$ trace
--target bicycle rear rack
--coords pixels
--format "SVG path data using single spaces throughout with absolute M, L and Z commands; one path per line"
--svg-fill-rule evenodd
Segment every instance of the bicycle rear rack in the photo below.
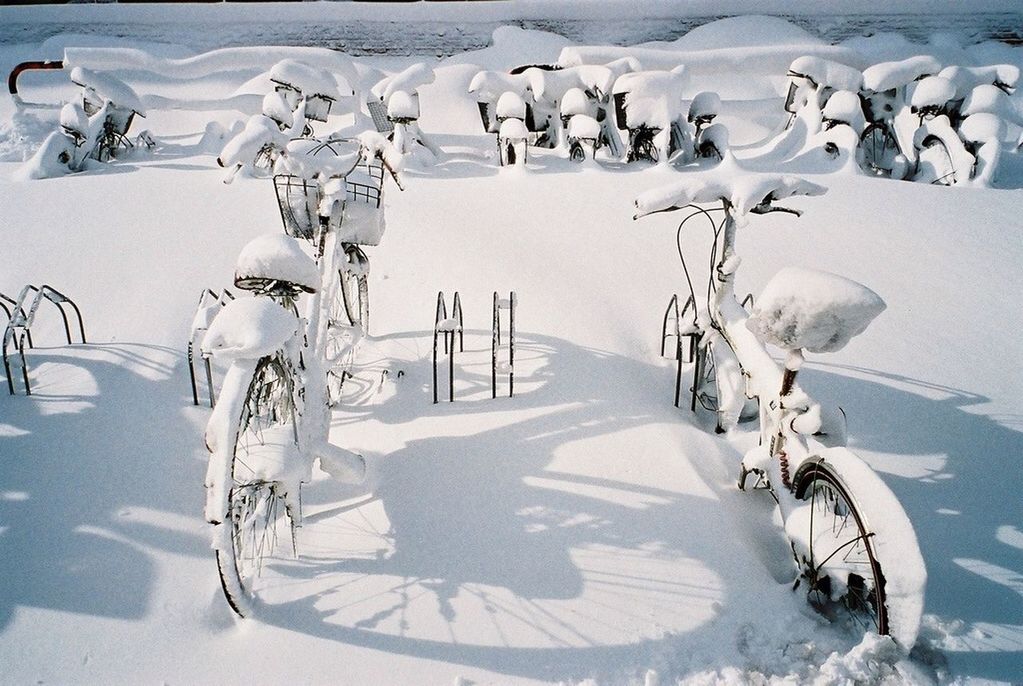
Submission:
M 31 328 L 40 305 L 44 299 L 52 303 L 61 315 L 68 345 L 73 344 L 70 322 L 64 305 L 69 305 L 75 313 L 82 344 L 87 343 L 83 320 L 79 308 L 70 298 L 48 285 L 36 286 L 29 284 L 22 288 L 16 301 L 4 295 L 0 302 L 8 317 L 8 322 L 4 332 L 2 358 L 10 395 L 16 394 L 10 355 L 9 346 L 13 343 L 18 355 L 26 395 L 32 395 L 25 352 L 26 344 L 32 348 Z M 26 309 L 25 305 L 29 295 L 34 293 L 31 302 Z M 12 309 L 8 309 L 8 304 L 13 305 Z
M 464 352 L 464 330 L 462 308 L 458 291 L 454 294 L 452 310 L 452 315 L 449 319 L 443 292 L 438 291 L 433 339 L 433 403 L 438 404 L 438 339 L 443 333 L 444 351 L 449 357 L 449 401 L 454 402 L 454 380 L 455 336 L 458 335 L 459 352 Z
M 205 288 L 200 295 L 193 320 L 192 327 L 187 346 L 187 357 L 194 405 L 199 406 L 199 402 L 195 364 L 195 348 L 197 343 L 201 344 L 199 334 L 207 330 L 216 312 L 236 297 L 229 290 L 223 289 L 219 294 L 211 289 Z M 202 355 L 206 379 L 210 408 L 215 406 L 215 398 L 210 357 Z
M 499 369 L 503 373 L 506 368 L 509 379 L 509 397 L 513 397 L 514 393 L 515 311 L 517 303 L 517 297 L 514 291 L 510 292 L 508 299 L 500 299 L 497 290 L 493 294 L 492 357 L 492 398 L 497 398 L 497 377 Z M 508 337 L 506 346 L 502 345 L 501 318 L 501 310 L 508 310 Z M 504 365 L 498 365 L 498 355 L 500 347 L 506 347 L 508 351 L 508 362 Z
M 692 294 L 687 300 L 680 311 L 678 304 L 678 295 L 674 294 L 669 302 L 663 318 L 660 351 L 661 358 L 665 357 L 667 339 L 674 338 L 675 342 L 676 376 L 674 398 L 674 406 L 679 408 L 680 402 L 682 371 L 683 364 L 692 363 L 697 356 L 695 354 L 699 343 L 700 335 L 699 331 L 695 325 L 696 311 L 695 300 Z M 691 309 L 693 321 L 683 329 L 682 320 Z M 683 354 L 683 339 L 687 339 L 688 343 Z M 669 331 L 669 322 L 674 326 Z

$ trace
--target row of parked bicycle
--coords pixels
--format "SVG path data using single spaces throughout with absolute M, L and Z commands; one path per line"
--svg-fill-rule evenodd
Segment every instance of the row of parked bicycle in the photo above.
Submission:
M 789 88 L 784 108 L 790 115 L 787 127 L 804 126 L 808 135 L 823 134 L 819 139 L 833 157 L 843 149 L 854 156 L 866 172 L 889 178 L 906 179 L 950 185 L 971 180 L 987 185 L 993 180 L 1003 148 L 1019 148 L 1023 119 L 1009 100 L 1019 78 L 1020 68 L 1007 64 L 972 67 L 942 64 L 931 56 L 918 56 L 904 60 L 877 64 L 861 71 L 839 63 L 815 57 L 801 57 L 793 62 L 788 72 Z
M 1004 147 L 1019 148 L 1023 121 L 1009 99 L 1019 79 L 1019 68 L 1006 64 L 972 67 L 944 65 L 929 55 L 877 64 L 863 71 L 819 57 L 805 56 L 795 60 L 788 71 L 789 87 L 783 108 L 790 116 L 774 147 L 797 131 L 806 140 L 801 148 L 818 146 L 834 159 L 844 154 L 868 173 L 895 179 L 909 179 L 949 185 L 973 179 L 989 185 Z M 721 160 L 728 148 L 728 133 L 723 124 L 714 122 L 722 104 L 716 92 L 700 92 L 687 99 L 685 66 L 669 70 L 643 70 L 637 59 L 624 58 L 606 64 L 565 67 L 534 64 L 504 72 L 482 71 L 475 76 L 468 90 L 476 95 L 484 129 L 497 135 L 502 164 L 524 163 L 528 146 L 567 149 L 572 161 L 593 159 L 597 150 L 605 147 L 608 158 L 628 161 L 647 160 L 687 164 L 702 158 Z
M 1003 151 L 1023 144 L 1023 118 L 1010 100 L 1021 70 L 1008 64 L 971 67 L 944 65 L 930 55 L 877 64 L 864 70 L 810 55 L 792 61 L 784 109 L 789 115 L 784 131 L 758 149 L 768 156 L 797 140 L 796 150 L 818 149 L 832 159 L 842 159 L 873 175 L 951 185 L 969 181 L 988 186 L 994 178 Z M 506 72 L 481 71 L 471 80 L 468 91 L 476 98 L 484 131 L 496 134 L 501 165 L 525 165 L 530 148 L 556 149 L 578 163 L 600 157 L 629 162 L 640 160 L 684 165 L 703 160 L 722 160 L 730 147 L 727 128 L 716 120 L 722 100 L 713 91 L 688 95 L 685 65 L 669 70 L 644 70 L 636 58 L 626 57 L 599 66 L 524 65 Z M 61 109 L 60 125 L 28 164 L 27 176 L 38 178 L 82 170 L 93 160 L 106 161 L 123 149 L 153 142 L 145 131 L 132 140 L 127 133 L 136 116 L 146 116 L 140 97 L 126 84 L 109 74 L 78 67 L 71 69 L 71 80 L 82 87 L 78 98 Z M 231 131 L 217 161 L 233 175 L 244 168 L 269 171 L 290 140 L 307 135 L 313 122 L 326 122 L 342 95 L 353 94 L 331 73 L 288 58 L 274 65 L 268 74 L 274 88 L 263 100 L 261 111 Z M 383 78 L 370 88 L 365 105 L 347 100 L 355 131 L 371 127 L 387 137 L 402 156 L 425 155 L 435 160 L 442 152 L 420 128 L 420 88 L 434 81 L 433 69 L 416 63 L 405 70 Z M 17 70 L 62 67 L 60 62 L 20 64 Z

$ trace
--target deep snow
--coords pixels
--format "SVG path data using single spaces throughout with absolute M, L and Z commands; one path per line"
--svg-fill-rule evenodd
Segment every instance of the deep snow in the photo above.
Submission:
M 200 288 L 229 286 L 237 254 L 248 240 L 280 226 L 270 181 L 241 177 L 224 186 L 215 143 L 199 144 L 210 119 L 228 126 L 242 114 L 228 107 L 191 112 L 152 109 L 145 123 L 161 144 L 155 152 L 54 181 L 13 182 L 17 162 L 0 163 L 0 214 L 4 241 L 0 289 L 11 295 L 24 283 L 51 283 L 78 300 L 93 344 L 56 348 L 58 322 L 42 313 L 30 361 L 35 397 L 0 397 L 0 680 L 10 682 L 152 682 L 511 683 L 545 681 L 745 683 L 763 676 L 793 681 L 1017 679 L 1023 670 L 1023 511 L 1014 480 L 1021 453 L 1020 311 L 1011 298 L 1021 291 L 1023 163 L 1006 154 L 1000 190 L 933 187 L 833 173 L 810 177 L 831 190 L 823 197 L 795 200 L 803 218 L 761 217 L 739 233 L 740 289 L 758 291 L 779 268 L 791 264 L 844 274 L 880 293 L 889 309 L 838 354 L 809 356 L 801 383 L 820 400 L 839 402 L 850 416 L 851 445 L 899 496 L 916 527 L 930 575 L 921 643 L 912 661 L 822 623 L 789 588 L 790 562 L 767 495 L 735 490 L 739 450 L 708 431 L 710 418 L 672 409 L 673 365 L 658 358 L 660 320 L 669 297 L 684 288 L 673 246 L 674 218 L 631 219 L 635 195 L 676 179 L 679 172 L 637 165 L 582 169 L 548 155 L 533 156 L 528 173 L 497 169 L 493 135 L 484 135 L 467 85 L 478 68 L 501 70 L 526 61 L 554 61 L 567 40 L 504 28 L 493 47 L 434 63 L 436 80 L 421 88 L 422 126 L 447 153 L 437 165 L 407 172 L 405 193 L 387 183 L 388 234 L 371 253 L 372 338 L 364 344 L 345 406 L 334 415 L 334 443 L 367 454 L 370 482 L 356 488 L 321 479 L 307 489 L 301 560 L 274 568 L 276 584 L 260 622 L 235 623 L 221 596 L 202 515 L 203 429 L 209 410 L 192 406 L 182 349 Z M 739 145 L 758 142 L 782 124 L 781 72 L 768 77 L 753 63 L 745 75 L 695 74 L 694 92 L 722 80 L 723 118 Z M 431 405 L 430 332 L 437 290 L 461 292 L 469 332 L 456 371 L 457 403 Z M 492 291 L 518 293 L 519 358 L 514 399 L 489 400 L 489 320 Z M 194 99 L 226 98 L 260 69 L 181 83 L 133 73 L 139 94 Z M 0 103 L 0 142 L 9 158 L 38 138 L 31 119 L 11 137 L 12 107 Z M 944 48 L 955 60 L 1023 62 L 1018 47 Z M 876 61 L 914 55 L 924 48 L 877 38 L 852 42 Z M 3 46 L 0 68 L 35 55 L 33 46 Z M 67 97 L 71 90 L 40 79 L 32 99 Z M 734 43 L 743 19 L 700 31 Z M 180 46 L 141 45 L 160 54 L 188 55 Z M 384 60 L 379 65 L 394 72 L 409 63 Z

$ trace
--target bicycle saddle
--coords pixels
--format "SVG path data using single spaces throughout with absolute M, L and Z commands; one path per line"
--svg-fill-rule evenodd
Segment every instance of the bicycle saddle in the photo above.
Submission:
M 273 354 L 284 346 L 298 331 L 301 322 L 297 316 L 270 299 L 262 298 L 240 298 L 225 305 L 212 322 L 201 344 L 203 354 L 212 354 L 230 359 L 257 359 Z
M 235 286 L 245 290 L 258 291 L 275 295 L 296 295 L 302 291 L 312 293 L 319 289 L 320 279 L 315 261 L 302 250 L 300 241 L 283 234 L 274 233 L 260 236 L 246 244 L 237 258 L 234 279 Z
M 789 267 L 781 270 L 770 280 L 755 303 L 753 313 L 745 324 L 760 340 L 788 351 L 803 349 L 813 352 L 833 352 L 841 349 L 855 336 L 863 332 L 874 318 L 886 308 L 884 301 L 874 292 L 858 282 L 827 272 L 812 269 Z
M 863 72 L 863 86 L 865 90 L 879 93 L 904 86 L 920 79 L 925 76 L 936 74 L 941 70 L 941 64 L 933 56 L 920 55 L 903 60 L 879 63 L 867 68 Z

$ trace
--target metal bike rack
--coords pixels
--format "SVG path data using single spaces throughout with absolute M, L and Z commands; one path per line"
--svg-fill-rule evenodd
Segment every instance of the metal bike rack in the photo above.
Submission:
M 501 299 L 496 290 L 493 294 L 492 355 L 491 363 L 492 379 L 492 398 L 497 398 L 498 351 L 502 347 L 508 347 L 508 360 L 507 367 L 509 379 L 509 397 L 513 397 L 514 391 L 515 312 L 517 297 L 514 291 L 510 292 L 508 299 Z M 507 310 L 509 314 L 507 345 L 502 345 L 501 322 L 501 310 Z
M 199 334 L 206 331 L 212 318 L 207 315 L 201 325 L 195 326 L 200 318 L 200 313 L 205 310 L 207 314 L 213 310 L 218 310 L 236 297 L 227 289 L 221 290 L 219 294 L 211 289 L 205 288 L 200 295 L 193 320 L 193 327 L 187 345 L 187 357 L 194 405 L 199 406 L 199 402 L 195 364 L 195 347 L 200 338 Z M 203 360 L 210 406 L 212 408 L 215 404 L 215 398 L 210 357 L 203 355 Z
M 13 316 L 12 312 L 17 311 L 21 314 L 22 317 L 25 317 L 25 313 L 16 300 L 3 293 L 0 293 L 0 308 L 2 308 L 7 317 L 8 323 L 12 320 Z M 30 331 L 27 331 L 27 342 L 30 349 L 34 347 Z
M 678 304 L 679 297 L 675 293 L 670 300 L 663 317 L 660 350 L 661 357 L 665 357 L 667 339 L 675 338 L 676 381 L 675 379 L 674 406 L 679 408 L 681 392 L 682 365 L 698 361 L 699 356 L 696 354 L 699 344 L 700 335 L 695 326 L 687 326 L 683 329 L 682 321 L 691 310 L 694 322 L 696 314 L 695 298 L 691 295 L 680 310 Z M 688 345 L 683 348 L 683 339 L 687 340 Z M 695 373 L 699 372 L 698 368 Z
M 21 74 L 27 71 L 46 70 L 60 70 L 64 68 L 63 62 L 59 60 L 54 61 L 31 61 L 23 62 L 15 66 L 9 74 L 8 79 L 8 89 L 12 98 L 19 107 L 46 107 L 56 109 L 60 105 L 46 105 L 34 103 L 24 103 L 18 93 L 18 80 Z
M 454 364 L 455 352 L 454 347 L 456 333 L 458 337 L 459 352 L 464 352 L 464 332 L 463 317 L 459 293 L 455 291 L 452 309 L 452 315 L 449 319 L 443 292 L 438 291 L 433 339 L 433 403 L 438 404 L 438 339 L 443 333 L 444 351 L 449 357 L 449 401 L 454 402 Z
M 5 303 L 2 308 L 8 313 L 8 322 L 4 333 L 2 357 L 10 395 L 15 393 L 9 347 L 12 343 L 18 353 L 26 395 L 31 395 L 27 362 L 24 354 L 26 345 L 33 347 L 31 339 L 31 328 L 40 305 L 44 299 L 52 303 L 61 314 L 68 345 L 73 343 L 69 318 L 64 305 L 70 306 L 75 314 L 82 344 L 87 343 L 83 320 L 79 308 L 70 298 L 48 285 L 36 286 L 30 284 L 24 287 L 15 301 L 4 295 L 3 302 L 14 304 L 10 311 Z M 27 309 L 25 305 L 30 294 L 34 294 Z

